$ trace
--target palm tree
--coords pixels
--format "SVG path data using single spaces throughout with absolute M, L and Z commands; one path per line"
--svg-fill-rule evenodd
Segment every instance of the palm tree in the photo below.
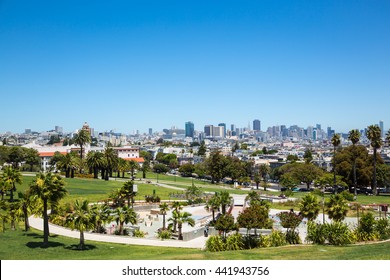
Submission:
M 193 227 L 195 224 L 195 220 L 192 218 L 190 217 L 193 215 L 187 212 L 181 212 L 173 211 L 172 213 L 172 217 L 168 220 L 171 221 L 173 221 L 174 224 L 177 224 L 178 228 L 178 238 L 179 240 L 183 240 L 182 229 L 183 224 L 186 223 Z
M 94 179 L 98 179 L 98 174 L 100 167 L 101 169 L 104 163 L 104 157 L 103 153 L 99 152 L 92 152 L 92 151 L 87 154 L 87 164 L 89 168 L 93 170 L 94 178 Z
M 259 187 L 260 181 L 261 183 L 261 178 L 259 174 L 259 173 L 256 172 L 254 176 L 254 181 L 256 184 L 256 189 L 260 188 Z
M 74 204 L 74 211 L 66 216 L 65 223 L 68 226 L 73 230 L 75 229 L 80 232 L 80 241 L 78 247 L 79 250 L 85 250 L 85 243 L 84 232 L 94 229 L 95 226 L 93 216 L 87 200 L 82 201 L 76 200 Z
M 129 170 L 130 166 L 129 168 L 129 162 L 122 158 L 118 158 L 118 162 L 117 166 L 118 170 L 117 170 L 118 172 L 117 177 L 120 177 L 120 173 L 122 173 L 122 178 L 124 178 L 125 172 Z
M 119 224 L 119 229 L 120 235 L 123 235 L 124 233 L 124 227 L 123 227 L 125 223 L 137 224 L 137 217 L 135 211 L 131 208 L 124 206 L 123 207 L 119 207 L 114 211 L 115 215 L 115 219 L 117 224 Z
M 111 214 L 112 214 L 112 211 L 110 207 L 106 204 L 94 204 L 91 208 L 91 215 L 92 215 L 95 226 L 94 232 L 100 233 L 104 232 L 103 224 L 111 222 L 113 218 Z
M 4 171 L 3 174 L 3 180 L 6 185 L 7 185 L 8 189 L 10 192 L 10 202 L 13 202 L 14 198 L 13 195 L 16 190 L 16 184 L 22 184 L 22 176 L 20 171 L 10 166 L 7 166 Z
M 65 183 L 63 179 L 58 175 L 49 172 L 45 174 L 41 173 L 37 174 L 35 179 L 33 181 L 30 186 L 30 191 L 32 195 L 41 200 L 43 204 L 43 208 L 42 212 L 44 227 L 44 246 L 48 246 L 49 230 L 48 207 L 48 201 L 54 202 L 54 198 L 60 198 L 64 196 L 68 191 L 64 188 Z
M 360 140 L 361 135 L 359 131 L 360 130 L 354 129 L 349 132 L 348 139 L 352 142 L 353 146 L 353 173 L 354 191 L 355 197 L 357 197 L 357 184 L 356 165 L 356 157 L 357 159 L 356 150 L 356 145 Z
M 33 206 L 35 205 L 35 202 L 28 189 L 24 193 L 20 192 L 18 192 L 18 197 L 19 197 L 17 213 L 18 216 L 23 218 L 25 226 L 25 232 L 29 231 L 30 227 L 29 222 L 29 218 L 28 218 L 32 211 Z
M 230 205 L 231 205 L 232 201 L 232 197 L 230 195 L 228 191 L 221 191 L 220 194 L 220 200 L 222 212 L 223 215 L 226 214 L 226 207 Z
M 0 179 L 0 192 L 2 199 L 0 200 L 4 200 L 4 196 L 8 188 L 7 189 L 7 185 L 1 176 Z
M 307 194 L 302 198 L 300 203 L 299 204 L 300 213 L 301 213 L 303 217 L 307 218 L 310 221 L 314 221 L 317 217 L 320 211 L 320 204 L 317 198 L 317 197 L 312 194 Z
M 108 180 L 110 175 L 111 176 L 112 176 L 112 172 L 114 167 L 117 165 L 118 157 L 117 153 L 115 151 L 112 147 L 108 146 L 107 146 L 104 151 L 105 165 L 106 163 L 105 169 L 106 167 L 105 178 L 103 179 Z
M 377 181 L 376 177 L 377 169 L 377 150 L 382 146 L 383 142 L 381 136 L 381 130 L 379 126 L 377 125 L 370 125 L 367 130 L 366 136 L 370 141 L 374 151 L 373 168 L 374 168 L 373 173 L 373 185 L 372 183 L 373 189 L 373 193 L 374 195 L 378 195 L 377 188 Z
M 325 203 L 328 215 L 330 219 L 337 221 L 341 221 L 346 217 L 348 210 L 348 206 L 347 202 L 344 197 L 340 194 L 335 194 L 337 195 L 331 195 L 330 200 Z
M 139 167 L 139 165 L 136 161 L 132 160 L 128 162 L 128 167 L 129 165 L 131 175 L 131 179 L 134 180 L 134 176 L 136 169 L 140 168 Z
M 5 230 L 5 224 L 9 222 L 10 222 L 10 216 L 8 210 L 8 203 L 3 200 L 1 201 L 0 202 L 0 222 L 1 220 L 0 227 L 1 231 L 4 232 Z
M 213 224 L 215 221 L 215 213 L 217 210 L 218 212 L 221 205 L 221 203 L 219 193 L 215 193 L 207 202 L 205 208 L 207 211 L 211 211 L 212 212 Z
M 334 180 L 334 186 L 336 186 L 336 163 L 335 159 L 336 153 L 336 146 L 337 148 L 340 144 L 341 143 L 340 136 L 339 134 L 334 134 L 331 140 L 331 142 L 334 148 L 333 160 L 333 164 Z
M 163 216 L 163 226 L 162 230 L 165 230 L 166 228 L 166 223 L 165 219 L 167 212 L 169 209 L 169 205 L 166 203 L 162 203 L 161 205 L 160 203 L 159 209 L 160 207 L 160 212 Z
M 81 129 L 74 137 L 74 142 L 80 146 L 80 158 L 82 161 L 83 157 L 83 146 L 89 143 L 91 143 L 91 137 L 89 131 L 85 129 Z
M 134 201 L 134 197 L 136 194 L 134 191 L 134 186 L 133 181 L 129 181 L 125 182 L 121 190 L 122 194 L 127 198 L 127 203 L 129 208 L 130 206 L 130 199 L 131 201 L 131 208 L 133 208 Z
M 184 209 L 183 208 L 182 204 L 178 201 L 174 201 L 171 206 L 172 211 L 172 215 L 175 211 L 175 213 L 180 213 L 180 210 Z M 173 232 L 176 232 L 177 230 L 177 225 L 176 221 L 173 221 Z
M 73 179 L 74 171 L 74 170 L 77 164 L 77 162 L 75 158 L 75 154 L 72 152 L 70 153 L 65 154 L 67 155 L 62 155 L 59 159 L 57 163 L 57 168 L 65 171 L 65 177 L 67 178 L 72 177 Z

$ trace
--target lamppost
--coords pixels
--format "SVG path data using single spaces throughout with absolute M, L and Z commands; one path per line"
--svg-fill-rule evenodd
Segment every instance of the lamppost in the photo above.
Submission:
M 325 195 L 325 188 L 323 187 L 321 191 L 322 193 L 322 208 L 323 220 L 323 224 L 325 224 L 325 213 L 324 209 L 325 209 L 324 203 L 325 203 L 324 199 Z

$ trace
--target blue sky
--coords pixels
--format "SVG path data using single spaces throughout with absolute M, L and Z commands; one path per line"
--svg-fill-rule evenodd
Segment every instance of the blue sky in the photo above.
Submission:
M 245 127 L 256 118 L 261 120 L 263 129 L 273 125 L 299 125 L 305 127 L 319 123 L 324 127 L 330 126 L 340 132 L 365 127 L 383 120 L 387 130 L 390 123 L 389 107 L 390 103 L 390 1 L 311 1 L 228 1 L 73 1 L 28 1 L 0 0 L 0 131 L 22 132 L 26 127 L 38 131 L 53 129 L 55 125 L 63 126 L 66 131 L 77 129 L 86 121 L 98 131 L 112 130 L 127 133 L 137 129 L 145 133 L 149 127 L 156 131 L 175 126 L 183 128 L 186 121 L 194 121 L 196 130 L 202 130 L 204 125 L 224 123 Z

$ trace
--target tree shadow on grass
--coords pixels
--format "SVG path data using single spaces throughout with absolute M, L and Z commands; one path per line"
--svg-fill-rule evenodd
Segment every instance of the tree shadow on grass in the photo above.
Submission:
M 97 247 L 93 245 L 87 245 L 89 244 L 84 245 L 84 249 L 80 249 L 79 246 L 79 244 L 74 244 L 64 247 L 64 249 L 75 251 L 85 251 L 97 249 Z
M 49 241 L 46 247 L 43 243 L 44 242 L 29 242 L 25 245 L 28 247 L 32 249 L 41 248 L 49 248 L 64 247 L 65 245 L 65 244 L 58 242 L 51 242 Z

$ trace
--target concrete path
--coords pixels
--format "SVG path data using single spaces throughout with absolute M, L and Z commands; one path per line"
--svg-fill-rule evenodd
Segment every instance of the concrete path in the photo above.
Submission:
M 113 243 L 125 244 L 154 246 L 165 247 L 190 248 L 203 249 L 205 245 L 207 238 L 203 237 L 204 236 L 188 241 L 170 240 L 166 240 L 139 238 L 111 235 L 103 234 L 85 233 L 85 240 Z M 54 234 L 79 239 L 80 235 L 78 231 L 73 231 L 69 229 L 55 225 L 49 223 L 49 230 L 50 234 Z M 31 227 L 43 231 L 43 219 L 31 216 L 29 219 Z

